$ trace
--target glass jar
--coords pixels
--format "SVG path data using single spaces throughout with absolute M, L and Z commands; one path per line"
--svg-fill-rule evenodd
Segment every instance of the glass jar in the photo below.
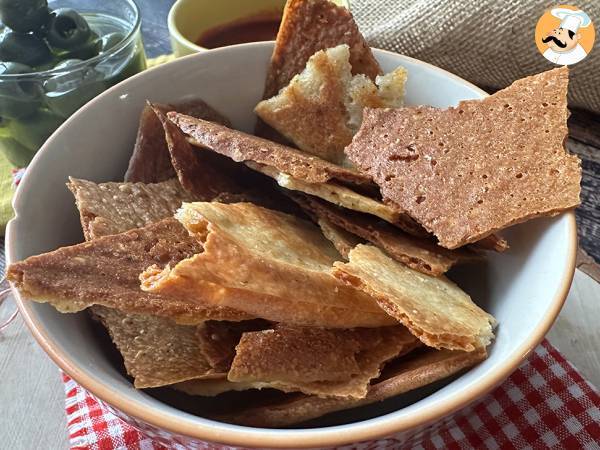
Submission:
M 84 17 L 91 28 L 99 37 L 95 44 L 100 53 L 87 60 L 80 54 L 69 54 L 69 49 L 54 54 L 54 63 L 49 63 L 53 68 L 32 73 L 0 74 L 0 149 L 12 164 L 19 167 L 26 166 L 37 151 L 60 124 L 84 104 L 106 89 L 146 68 L 146 61 L 140 31 L 140 12 L 133 0 L 113 0 L 109 1 L 89 0 L 49 0 L 49 9 L 72 8 Z M 72 60 L 60 64 L 65 59 Z

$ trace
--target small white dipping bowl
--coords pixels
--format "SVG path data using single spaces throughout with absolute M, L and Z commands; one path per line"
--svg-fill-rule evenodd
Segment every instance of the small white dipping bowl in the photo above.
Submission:
M 538 219 L 511 228 L 504 233 L 512 248 L 504 254 L 489 253 L 486 263 L 454 271 L 453 276 L 478 304 L 498 319 L 497 335 L 487 360 L 451 381 L 350 412 L 337 413 L 334 418 L 315 422 L 315 427 L 277 430 L 244 427 L 212 421 L 183 411 L 134 388 L 91 328 L 86 314 L 61 314 L 49 305 L 34 303 L 15 294 L 22 314 L 38 342 L 63 370 L 126 421 L 163 442 L 197 446 L 204 442 L 263 448 L 322 447 L 345 444 L 393 436 L 401 442 L 431 424 L 478 399 L 505 379 L 543 338 L 559 312 L 568 292 L 574 271 L 576 244 L 575 215 L 571 212 L 552 218 Z M 16 217 L 8 225 L 6 242 L 8 263 L 83 240 L 73 196 L 64 185 L 69 175 L 99 182 L 122 180 L 134 143 L 139 116 L 146 99 L 161 102 L 174 102 L 186 97 L 199 96 L 231 119 L 236 128 L 252 132 L 255 120 L 253 108 L 261 98 L 268 63 L 273 47 L 272 42 L 232 46 L 186 57 L 139 74 L 105 92 L 77 112 L 54 133 L 33 160 L 17 191 L 14 202 Z M 405 103 L 448 107 L 463 99 L 483 98 L 486 94 L 482 90 L 447 72 L 422 62 L 390 52 L 375 50 L 375 55 L 386 73 L 401 64 L 409 71 Z

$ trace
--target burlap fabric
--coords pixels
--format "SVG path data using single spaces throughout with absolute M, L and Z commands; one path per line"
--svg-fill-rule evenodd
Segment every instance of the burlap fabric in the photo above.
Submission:
M 539 53 L 534 42 L 535 25 L 546 9 L 557 6 L 562 3 L 543 0 L 350 0 L 350 8 L 362 32 L 372 46 L 390 50 L 417 58 L 445 69 L 483 88 L 496 89 L 505 87 L 516 79 L 556 67 Z M 597 30 L 596 41 L 593 49 L 584 60 L 572 66 L 569 99 L 569 106 L 600 112 L 600 32 Z M 600 0 L 578 0 L 572 4 L 587 12 L 598 30 L 600 26 Z

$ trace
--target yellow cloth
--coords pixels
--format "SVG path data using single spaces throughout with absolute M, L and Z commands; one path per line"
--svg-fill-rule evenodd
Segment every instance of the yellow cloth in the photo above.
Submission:
M 0 236 L 4 235 L 6 225 L 13 216 L 14 215 L 12 207 L 12 198 L 15 190 L 12 177 L 12 169 L 14 168 L 4 155 L 0 151 Z M 147 60 L 147 66 L 151 67 L 168 62 L 176 58 L 171 54 L 169 55 L 163 55 Z

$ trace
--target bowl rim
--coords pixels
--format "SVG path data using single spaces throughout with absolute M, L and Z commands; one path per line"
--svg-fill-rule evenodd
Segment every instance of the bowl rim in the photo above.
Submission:
M 235 446 L 265 448 L 308 448 L 343 445 L 376 439 L 426 426 L 463 408 L 489 392 L 509 376 L 524 360 L 543 339 L 558 315 L 567 297 L 574 275 L 576 265 L 577 235 L 575 214 L 572 210 L 562 214 L 567 218 L 569 254 L 564 267 L 564 274 L 559 287 L 537 327 L 532 330 L 528 338 L 521 343 L 499 369 L 485 377 L 482 382 L 466 387 L 450 399 L 435 407 L 420 411 L 408 417 L 391 417 L 395 412 L 364 421 L 329 427 L 306 429 L 274 429 L 249 427 L 227 424 L 191 415 L 192 419 L 183 418 L 146 408 L 125 396 L 120 395 L 109 386 L 82 372 L 70 356 L 54 346 L 52 339 L 43 325 L 32 313 L 32 302 L 24 301 L 11 283 L 12 292 L 20 312 L 35 339 L 55 363 L 74 380 L 99 399 L 128 416 L 169 432 L 199 440 Z M 447 71 L 416 59 L 385 50 L 373 49 L 375 54 L 386 54 L 398 58 L 398 62 L 407 61 L 437 72 L 462 84 L 485 96 L 489 95 L 474 85 Z M 12 263 L 16 243 L 12 237 L 18 218 L 18 208 L 21 189 L 19 187 L 12 201 L 16 215 L 7 225 L 6 242 L 7 264 Z M 214 49 L 210 53 L 236 51 L 239 46 L 251 51 L 251 47 L 273 46 L 275 41 L 242 44 Z M 78 111 L 60 126 L 46 142 L 38 154 L 52 146 L 53 139 L 77 117 Z M 120 87 L 120 83 L 93 99 L 79 110 L 93 108 L 99 97 L 111 95 L 112 91 Z M 169 65 L 192 58 L 202 58 L 206 53 L 202 52 L 178 58 Z M 132 76 L 129 80 L 144 76 L 145 72 L 164 69 L 167 63 Z M 36 162 L 37 154 L 31 164 Z

